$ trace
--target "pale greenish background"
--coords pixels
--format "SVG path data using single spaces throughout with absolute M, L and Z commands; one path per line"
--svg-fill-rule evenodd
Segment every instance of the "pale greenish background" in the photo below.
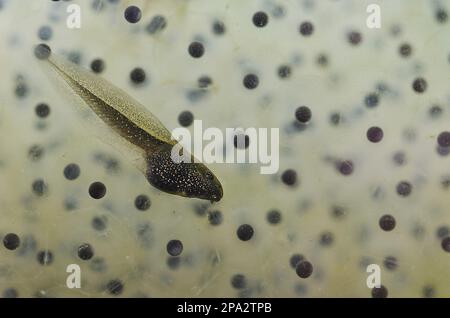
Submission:
M 450 297 L 450 254 L 444 252 L 435 234 L 437 227 L 450 224 L 450 196 L 440 185 L 441 177 L 449 172 L 448 158 L 436 155 L 436 136 L 449 127 L 450 23 L 438 24 L 434 16 L 438 2 L 417 0 L 375 1 L 151 0 L 120 1 L 116 6 L 105 1 L 102 11 L 92 10 L 92 2 L 85 0 L 65 2 L 5 0 L 0 16 L 0 236 L 13 231 L 21 236 L 32 234 L 38 242 L 38 249 L 51 249 L 56 257 L 50 266 L 39 265 L 34 254 L 22 258 L 0 246 L 0 292 L 13 286 L 23 298 L 39 294 L 53 297 L 107 297 L 104 286 L 110 279 L 120 279 L 124 284 L 123 297 L 146 296 L 155 297 L 236 297 L 239 293 L 230 286 L 230 277 L 237 273 L 245 274 L 249 283 L 249 295 L 256 297 L 371 297 L 361 260 L 366 258 L 382 267 L 382 284 L 388 288 L 390 297 L 421 297 L 423 286 L 433 285 L 438 297 Z M 44 24 L 52 26 L 53 36 L 48 43 L 54 52 L 63 54 L 73 50 L 82 53 L 81 66 L 88 67 L 93 58 L 102 57 L 107 66 L 102 76 L 129 93 L 152 111 L 170 130 L 178 126 L 177 115 L 187 108 L 206 125 L 223 129 L 227 127 L 280 127 L 280 174 L 274 176 L 260 175 L 258 165 L 209 165 L 224 186 L 224 198 L 210 208 L 222 211 L 225 222 L 216 228 L 210 225 L 206 216 L 198 217 L 192 207 L 202 201 L 168 195 L 151 187 L 125 154 L 96 138 L 73 115 L 70 103 L 59 93 L 35 60 L 32 49 L 39 41 L 36 30 Z M 78 259 L 75 248 L 85 241 L 93 245 L 96 256 L 105 258 L 108 270 L 101 274 L 91 271 L 88 263 Z M 166 266 L 166 242 L 174 238 L 182 239 L 184 246 L 182 265 L 176 271 Z M 194 105 L 185 98 L 186 91 L 196 87 L 198 76 L 209 74 L 214 81 L 207 96 Z M 289 131 L 296 107 L 309 105 L 313 113 L 312 122 L 304 132 Z M 314 274 L 302 280 L 288 264 L 292 253 L 302 253 L 314 266 Z M 271 12 L 274 4 L 282 5 L 285 11 L 283 19 L 270 16 L 269 25 L 258 30 L 251 22 L 252 15 L 259 10 Z M 66 266 L 72 263 L 80 264 L 82 271 L 82 289 L 72 291 L 65 286 Z M 77 2 L 82 8 L 82 28 L 71 30 L 65 27 L 66 5 Z M 99 149 L 120 160 L 120 171 L 111 175 L 91 157 Z M 364 106 L 364 98 L 380 82 L 388 83 L 391 91 L 380 97 L 380 105 L 372 110 Z M 351 176 L 343 177 L 324 158 L 329 156 L 354 160 L 355 170 Z M 382 29 L 368 29 L 366 8 L 371 2 L 381 5 Z M 155 14 L 165 15 L 168 24 L 165 30 L 152 36 L 143 30 Z M 107 185 L 107 196 L 95 202 L 87 193 L 88 184 L 99 179 Z M 123 10 L 130 4 L 138 5 L 144 12 L 141 21 L 133 26 L 123 19 Z M 149 80 L 143 87 L 133 87 L 129 81 L 129 71 L 138 66 L 146 70 Z M 290 188 L 279 181 L 281 171 L 294 168 L 301 178 L 298 187 Z M 187 53 L 187 46 L 199 36 L 207 50 L 201 59 L 191 59 Z M 250 242 L 240 242 L 234 233 L 241 223 L 250 223 L 256 233 Z M 380 144 L 370 144 L 365 137 L 367 128 L 374 125 L 382 126 L 385 136 Z M 397 229 L 388 233 L 379 228 L 378 219 L 387 212 L 397 219 Z M 41 177 L 48 183 L 49 193 L 44 197 L 35 197 L 31 191 L 31 182 Z M 143 247 L 136 233 L 138 225 L 151 224 L 151 247 Z M 242 86 L 242 78 L 249 71 L 260 76 L 260 86 L 251 92 Z M 142 193 L 149 195 L 153 206 L 146 212 L 136 211 L 133 198 Z M 75 181 L 65 180 L 62 171 L 72 161 L 81 166 L 81 176 Z M 403 198 L 395 193 L 395 185 L 404 178 L 414 185 L 411 197 Z M 14 92 L 18 73 L 23 76 L 29 88 L 27 98 L 17 99 Z M 411 83 L 416 76 L 425 76 L 429 85 L 425 95 L 412 92 Z M 41 160 L 32 163 L 26 154 L 33 143 L 45 146 L 45 154 Z M 94 231 L 90 224 L 92 216 L 107 215 L 108 229 L 102 233 Z M 43 120 L 36 117 L 33 107 L 41 101 L 51 106 L 51 115 Z M 305 20 L 313 22 L 316 30 L 310 38 L 299 36 L 298 25 Z M 355 48 L 349 45 L 345 35 L 351 30 L 361 31 L 363 42 Z M 267 224 L 266 213 L 273 208 L 280 209 L 283 220 L 275 226 Z M 287 63 L 292 65 L 292 77 L 283 81 L 275 74 L 278 66 Z M 404 167 L 396 167 L 391 160 L 396 150 L 405 150 L 408 160 Z M 324 230 L 334 233 L 334 244 L 326 248 L 319 246 L 319 236 Z M 226 34 L 220 37 L 211 34 L 211 24 L 218 18 L 226 25 Z M 402 42 L 412 43 L 413 55 L 408 59 L 399 57 L 398 48 Z M 427 113 L 432 104 L 440 104 L 444 110 L 441 118 L 432 121 Z M 389 254 L 398 258 L 398 269 L 387 271 L 381 263 Z M 329 125 L 329 114 L 337 110 L 345 119 L 338 128 Z M 330 210 L 333 205 L 345 206 L 346 214 L 342 220 L 333 219 Z M 63 201 L 70 195 L 79 200 L 76 211 L 65 211 Z M 321 52 L 329 57 L 329 65 L 323 69 L 314 61 Z M 424 237 L 416 239 L 411 233 L 417 225 L 424 227 Z M 415 128 L 415 142 L 405 142 L 404 133 Z M 379 185 L 383 188 L 381 199 L 375 201 L 370 197 Z M 306 294 L 295 293 L 299 285 L 308 289 Z M 402 33 L 393 36 L 392 29 L 398 24 Z M 46 128 L 38 131 L 35 126 L 45 123 Z M 211 261 L 214 256 L 219 260 L 214 266 Z M 189 255 L 192 266 L 184 261 Z M 48 21 L 52 15 L 60 21 Z

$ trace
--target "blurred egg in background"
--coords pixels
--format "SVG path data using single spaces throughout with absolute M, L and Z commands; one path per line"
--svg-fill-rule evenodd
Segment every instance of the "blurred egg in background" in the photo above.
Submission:
M 450 53 L 448 5 L 446 1 L 390 0 L 285 0 L 107 0 L 35 1 L 1 0 L 0 5 L 0 221 L 0 297 L 450 297 Z M 204 128 L 279 128 L 279 170 L 273 174 L 260 174 L 260 163 L 217 163 L 207 164 L 223 186 L 223 198 L 217 202 L 171 195 L 152 187 L 136 166 L 134 155 L 116 145 L 111 131 L 94 125 L 74 112 L 74 97 L 54 83 L 33 52 L 37 44 L 47 44 L 53 53 L 107 80 L 141 103 L 171 131 L 182 126 L 194 133 L 194 120 L 201 120 Z M 257 141 L 248 135 L 241 146 L 234 137 L 223 140 L 224 148 L 238 148 L 247 153 Z M 81 287 L 69 288 L 70 264 L 79 266 Z M 372 263 L 379 269 L 381 286 L 377 288 L 369 285 Z M 379 12 L 380 26 L 370 24 Z

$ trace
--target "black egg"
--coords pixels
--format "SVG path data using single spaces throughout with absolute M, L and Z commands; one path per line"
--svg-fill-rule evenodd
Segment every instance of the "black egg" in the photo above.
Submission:
M 255 89 L 259 84 L 259 78 L 254 74 L 249 74 L 244 77 L 243 82 L 244 86 L 248 89 Z
M 444 131 L 439 134 L 437 138 L 438 145 L 441 147 L 450 147 L 450 132 L 446 131 Z
M 314 29 L 314 27 L 312 23 L 307 21 L 300 24 L 299 31 L 303 36 L 309 36 L 313 33 Z
M 137 209 L 141 211 L 144 211 L 149 209 L 151 205 L 151 201 L 149 197 L 147 195 L 141 194 L 142 195 L 138 195 L 135 199 L 134 204 Z
M 230 281 L 233 288 L 237 289 L 241 289 L 245 288 L 247 284 L 246 279 L 246 277 L 242 274 L 236 274 L 232 276 Z
M 51 52 L 51 50 L 49 46 L 45 44 L 41 43 L 42 44 L 37 45 L 34 50 L 34 54 L 38 59 L 42 60 L 46 59 L 50 56 Z
M 102 73 L 105 68 L 105 64 L 103 60 L 101 59 L 94 59 L 91 63 L 91 68 L 94 73 Z
M 74 163 L 70 163 L 72 164 L 69 164 L 65 167 L 63 172 L 66 179 L 70 180 L 74 180 L 78 178 L 80 174 L 80 167 L 76 164 Z
M 94 255 L 94 251 L 91 245 L 87 243 L 84 243 L 78 247 L 78 257 L 83 260 L 87 260 L 91 259 Z
M 260 28 L 266 26 L 268 22 L 268 16 L 265 12 L 259 11 L 254 14 L 252 20 L 255 26 L 259 27 Z
M 384 134 L 382 129 L 379 127 L 373 126 L 375 127 L 370 127 L 367 131 L 366 135 L 368 140 L 373 143 L 377 143 L 381 141 L 383 137 Z
M 428 85 L 425 79 L 423 78 L 418 78 L 414 80 L 412 86 L 414 91 L 418 93 L 422 93 L 426 91 Z
M 308 278 L 313 272 L 313 265 L 309 262 L 305 260 L 303 260 L 298 263 L 296 267 L 296 271 L 297 275 L 301 278 Z
M 179 240 L 172 240 L 167 243 L 167 247 L 166 248 L 169 255 L 174 256 L 178 256 L 182 253 L 183 249 L 183 245 L 181 241 Z
M 202 57 L 205 51 L 203 44 L 199 42 L 193 42 L 189 45 L 188 50 L 189 54 L 194 58 L 198 58 Z
M 297 173 L 295 170 L 291 169 L 288 169 L 284 171 L 281 176 L 281 179 L 283 183 L 289 186 L 293 186 L 297 184 Z
M 18 248 L 20 244 L 20 239 L 18 235 L 14 233 L 8 233 L 10 234 L 6 234 L 3 239 L 3 246 L 9 250 L 14 250 Z
M 146 79 L 146 75 L 145 71 L 141 68 L 137 67 L 138 68 L 134 68 L 130 73 L 130 77 L 131 81 L 135 84 L 139 84 L 143 83 Z
M 194 115 L 189 111 L 184 111 L 180 113 L 178 117 L 178 121 L 181 126 L 186 127 L 190 126 L 193 122 L 194 118 Z
M 41 250 L 43 251 L 39 251 L 37 255 L 37 259 L 39 263 L 40 264 L 46 266 L 52 264 L 54 257 L 52 252 L 48 250 Z
M 396 224 L 396 221 L 394 217 L 390 215 L 384 215 L 380 218 L 379 223 L 380 228 L 384 230 L 385 231 L 391 231 L 395 228 Z
M 116 279 L 109 281 L 106 285 L 106 289 L 110 294 L 115 296 L 119 295 L 123 292 L 124 288 L 124 285 L 122 281 L 118 279 Z
M 296 119 L 301 123 L 306 123 L 310 121 L 312 116 L 312 113 L 310 109 L 306 106 L 301 106 L 296 109 L 295 114 Z
M 373 298 L 387 298 L 388 294 L 388 291 L 386 287 L 382 285 L 379 288 L 375 287 L 372 290 L 371 294 Z
M 244 224 L 240 226 L 239 226 L 236 232 L 237 235 L 239 239 L 243 241 L 247 241 L 251 239 L 253 237 L 254 231 L 252 226 L 248 224 Z
M 101 182 L 94 182 L 89 186 L 89 190 L 88 191 L 91 197 L 95 199 L 100 199 L 104 197 L 106 193 L 106 186 Z

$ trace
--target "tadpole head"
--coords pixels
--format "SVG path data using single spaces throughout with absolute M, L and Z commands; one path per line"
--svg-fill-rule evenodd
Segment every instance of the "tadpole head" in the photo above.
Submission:
M 217 178 L 206 166 L 201 163 L 187 163 L 183 162 L 177 163 L 172 160 L 171 155 L 171 147 L 163 147 L 162 149 L 147 156 L 147 166 L 146 177 L 149 183 L 162 191 L 173 194 L 191 198 L 197 198 L 212 201 L 220 201 L 223 196 L 223 189 L 221 183 Z
M 204 199 L 216 202 L 221 200 L 223 196 L 223 190 L 222 186 L 220 182 L 217 178 L 205 165 L 197 163 L 193 163 L 195 164 L 191 164 L 191 169 L 195 170 L 191 173 L 199 175 L 201 180 L 199 185 L 200 185 L 198 193 L 198 198 Z M 201 189 L 208 189 L 202 193 Z

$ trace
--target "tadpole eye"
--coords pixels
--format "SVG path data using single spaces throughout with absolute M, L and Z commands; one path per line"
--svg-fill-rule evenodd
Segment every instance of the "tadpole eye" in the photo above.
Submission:
M 215 178 L 213 176 L 212 173 L 208 172 L 207 171 L 205 175 L 207 179 L 212 180 Z

